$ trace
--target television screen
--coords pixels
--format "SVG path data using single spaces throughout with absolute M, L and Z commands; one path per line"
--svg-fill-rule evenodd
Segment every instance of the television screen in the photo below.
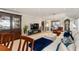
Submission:
M 35 24 L 31 24 L 31 28 L 32 30 L 37 29 L 39 29 L 39 24 L 37 23 L 33 23 Z

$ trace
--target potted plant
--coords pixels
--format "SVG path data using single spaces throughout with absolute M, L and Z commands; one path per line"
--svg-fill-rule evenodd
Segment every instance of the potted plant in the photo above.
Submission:
M 24 31 L 23 30 L 24 34 L 27 34 L 28 30 L 28 26 L 26 24 L 23 29 Z

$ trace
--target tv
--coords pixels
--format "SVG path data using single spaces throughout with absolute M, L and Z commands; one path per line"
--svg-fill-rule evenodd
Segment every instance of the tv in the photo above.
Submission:
M 30 28 L 31 26 L 31 30 L 38 30 L 39 28 L 39 24 L 37 23 L 33 23 L 35 24 L 31 24 Z

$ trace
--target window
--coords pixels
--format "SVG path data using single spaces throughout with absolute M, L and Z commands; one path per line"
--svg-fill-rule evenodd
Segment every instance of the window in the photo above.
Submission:
M 60 27 L 60 21 L 52 21 L 51 25 L 53 29 L 58 29 L 56 28 Z
M 10 18 L 11 17 L 7 16 L 0 15 L 0 30 L 3 30 L 10 29 Z
M 20 28 L 20 18 L 18 17 L 13 17 L 12 26 L 13 24 L 13 29 Z

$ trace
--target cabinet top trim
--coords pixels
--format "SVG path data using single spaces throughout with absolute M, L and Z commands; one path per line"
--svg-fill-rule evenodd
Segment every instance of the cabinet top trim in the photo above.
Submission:
M 12 15 L 17 16 L 22 16 L 22 15 L 10 13 L 6 12 L 0 11 L 0 13 Z

